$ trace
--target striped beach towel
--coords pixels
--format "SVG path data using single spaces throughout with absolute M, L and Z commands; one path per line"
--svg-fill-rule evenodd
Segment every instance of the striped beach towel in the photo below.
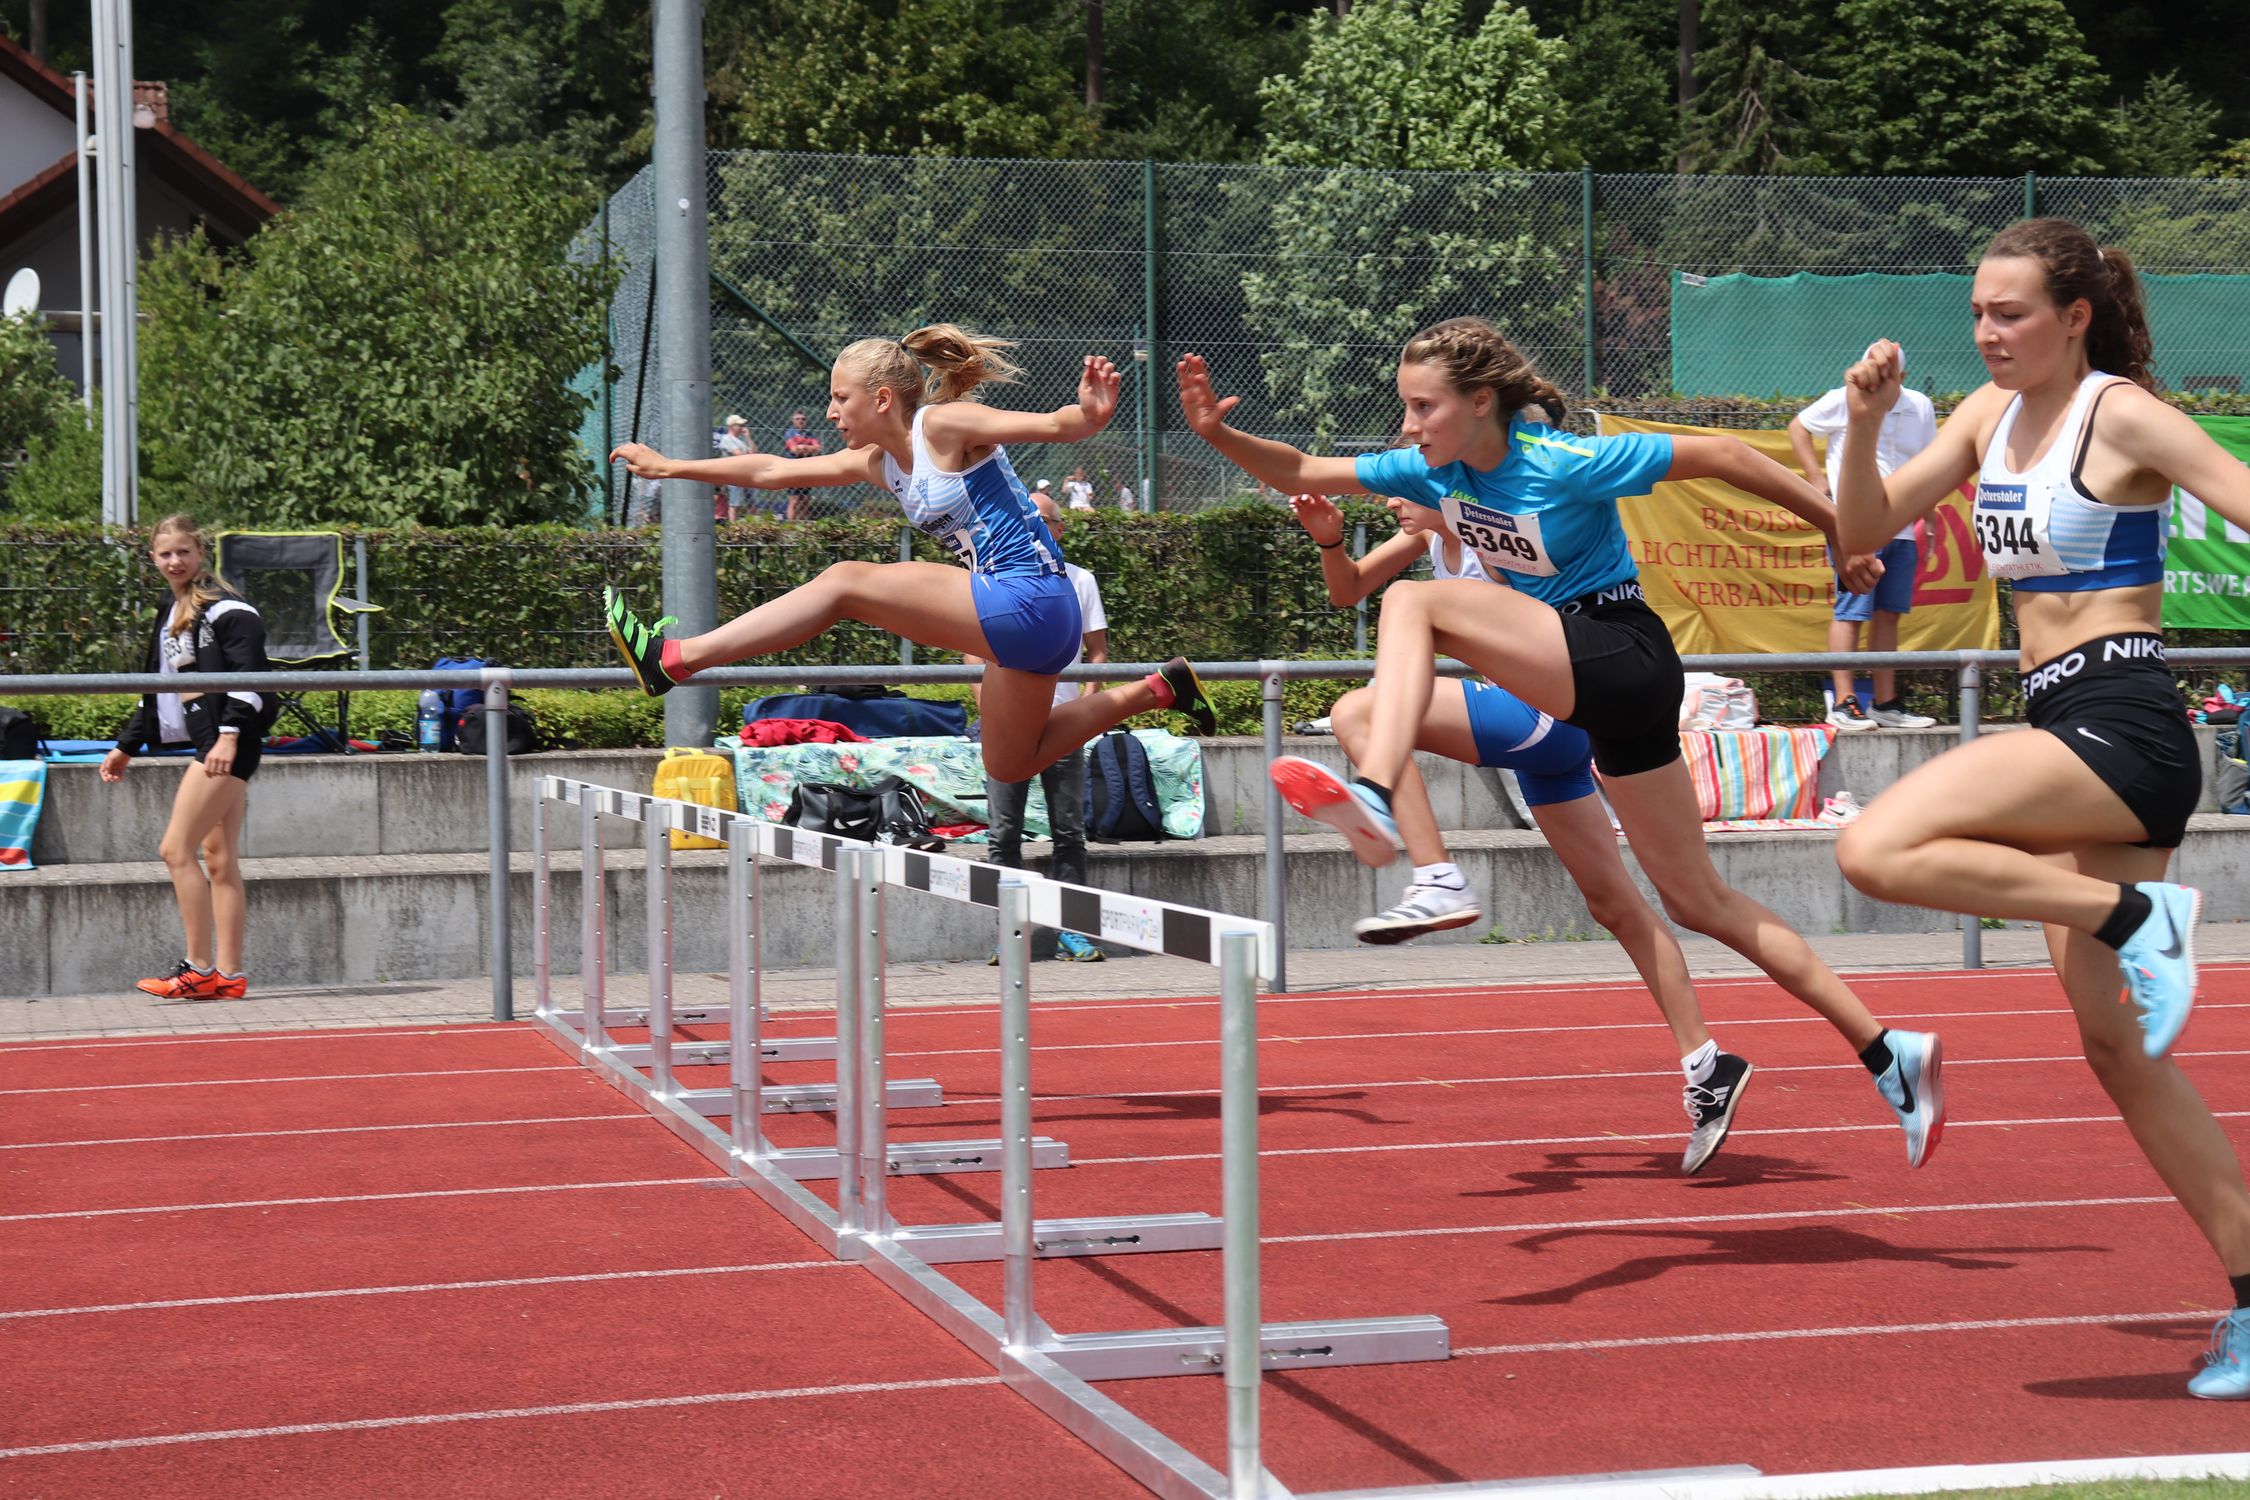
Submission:
M 1792 820 L 1779 826 L 1822 826 L 1810 821 L 1818 811 L 1819 767 L 1838 732 L 1829 726 L 1766 726 L 1752 729 L 1695 731 L 1682 733 L 1683 750 L 1705 822 Z
M 30 849 L 43 802 L 46 764 L 38 760 L 23 761 L 0 761 L 0 870 L 33 868 Z

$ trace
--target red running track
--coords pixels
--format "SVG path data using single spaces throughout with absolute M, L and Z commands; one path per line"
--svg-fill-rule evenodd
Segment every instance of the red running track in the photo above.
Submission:
M 1776 1472 L 2241 1450 L 2241 1409 L 2182 1393 L 2226 1283 L 2089 1078 L 2051 977 L 1992 971 L 1859 980 L 1885 1021 L 1945 1034 L 1951 1126 L 1931 1166 L 1909 1171 L 1897 1127 L 1838 1037 L 1763 981 L 1705 985 L 1714 1030 L 1759 1067 L 1728 1146 L 1701 1178 L 1679 1178 L 1679 1077 L 1645 994 L 1622 986 L 1275 997 L 1261 1002 L 1266 1316 L 1273 1319 L 1435 1312 L 1452 1327 L 1454 1361 L 1269 1377 L 1267 1465 L 1297 1491 L 1741 1463 Z M 0 1052 L 0 1302 L 0 1495 L 753 1495 L 850 1486 L 864 1495 L 1103 1496 L 1138 1492 L 862 1271 L 831 1262 L 667 1131 L 521 1026 L 30 1045 Z M 1074 1168 L 1036 1177 L 1042 1215 L 1218 1209 L 1216 1002 L 1164 1000 L 1041 1005 L 1033 1020 L 1038 1129 L 1069 1141 Z M 1064 1332 L 1218 1320 L 1215 1254 L 1042 1262 L 1039 1311 Z M 890 1075 L 939 1078 L 947 1108 L 890 1113 L 894 1138 L 994 1134 L 997 1015 L 980 1009 L 893 1012 Z M 2212 969 L 2180 1060 L 2239 1141 L 2250 1111 L 2250 969 Z M 1223 1393 L 1211 1378 L 1109 1384 L 1105 1390 L 1223 1469 Z M 996 1217 L 996 1177 L 893 1179 L 890 1207 L 907 1223 Z M 766 1116 L 780 1144 L 820 1140 L 825 1119 Z M 998 1267 L 962 1266 L 955 1279 L 996 1305 Z M 810 1063 L 768 1070 L 778 1083 L 824 1075 Z M 684 1069 L 687 1085 L 723 1083 L 723 1069 Z

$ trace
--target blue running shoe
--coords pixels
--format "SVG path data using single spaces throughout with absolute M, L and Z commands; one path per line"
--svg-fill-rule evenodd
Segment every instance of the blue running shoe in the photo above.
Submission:
M 1069 962 L 1087 963 L 1104 961 L 1106 957 L 1105 951 L 1080 934 L 1063 929 L 1057 935 L 1057 957 Z
M 2238 1308 L 2215 1325 L 2210 1348 L 2204 1356 L 2206 1367 L 2191 1378 L 2188 1388 L 2191 1395 L 2208 1400 L 2250 1400 L 2250 1309 Z
M 1883 1035 L 1893 1057 L 1892 1065 L 1876 1079 L 1876 1087 L 1898 1116 L 1907 1137 L 1908 1160 L 1911 1167 L 1923 1166 L 1939 1144 L 1944 1122 L 1940 1043 L 1937 1034 L 1889 1030 Z
M 2188 1022 L 2197 986 L 2193 934 L 2203 900 L 2199 891 L 2170 883 L 2142 882 L 2134 887 L 2151 898 L 2152 912 L 2117 951 L 2126 990 L 2137 1010 L 2144 1035 L 2144 1052 L 2151 1060 L 2165 1057 Z
M 1395 862 L 1400 848 L 1396 824 L 1383 798 L 1361 782 L 1348 783 L 1323 766 L 1300 757 L 1282 756 L 1271 763 L 1270 776 L 1286 802 L 1302 815 L 1324 823 L 1345 835 L 1360 862 L 1381 869 Z

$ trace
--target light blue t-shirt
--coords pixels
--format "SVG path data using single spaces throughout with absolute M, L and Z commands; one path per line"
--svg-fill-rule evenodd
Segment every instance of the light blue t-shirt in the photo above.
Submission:
M 1669 435 L 1639 434 L 1588 438 L 1518 418 L 1510 422 L 1508 452 L 1497 469 L 1479 470 L 1458 462 L 1432 469 L 1412 446 L 1358 456 L 1356 478 L 1370 493 L 1393 496 L 1443 512 L 1447 524 L 1492 576 L 1554 606 L 1634 578 L 1637 572 L 1615 506 L 1618 498 L 1647 493 L 1671 467 L 1674 445 Z

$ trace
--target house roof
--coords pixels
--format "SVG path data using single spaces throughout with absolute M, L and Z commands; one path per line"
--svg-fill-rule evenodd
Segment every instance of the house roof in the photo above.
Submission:
M 150 109 L 155 123 L 137 129 L 135 164 L 187 200 L 221 240 L 232 243 L 246 239 L 277 211 L 279 206 L 170 124 L 160 85 L 135 84 L 136 104 Z M 0 196 L 0 243 L 75 200 L 75 151 Z M 9 38 L 0 33 L 0 74 L 67 117 L 74 115 L 74 84 Z

